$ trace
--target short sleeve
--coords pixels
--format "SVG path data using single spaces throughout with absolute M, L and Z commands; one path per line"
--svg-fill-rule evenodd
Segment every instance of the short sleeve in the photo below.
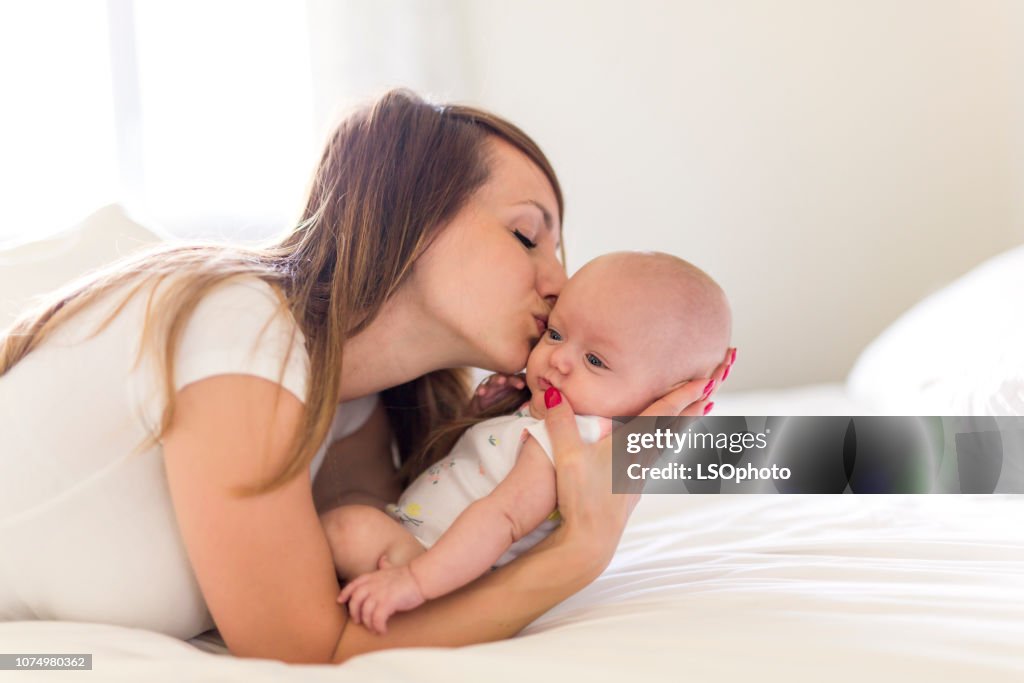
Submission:
M 582 440 L 586 443 L 593 443 L 599 440 L 601 436 L 601 418 L 596 416 L 584 416 L 576 415 L 576 422 Z M 554 463 L 553 448 L 544 420 L 540 420 L 525 429 L 535 438 L 551 462 Z
M 204 378 L 226 374 L 243 374 L 261 377 L 281 385 L 305 403 L 309 369 L 309 362 L 303 335 L 290 311 L 284 306 L 269 284 L 255 276 L 223 282 L 204 296 L 189 319 L 176 352 L 174 387 L 175 391 Z

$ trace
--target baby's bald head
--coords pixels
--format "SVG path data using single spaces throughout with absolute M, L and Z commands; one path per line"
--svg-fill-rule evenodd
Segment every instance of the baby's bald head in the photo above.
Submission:
M 622 252 L 601 256 L 582 267 L 565 285 L 550 316 L 548 331 L 531 353 L 527 368 L 527 383 L 532 392 L 531 410 L 536 417 L 544 414 L 544 394 L 551 386 L 563 393 L 578 414 L 613 416 L 636 415 L 682 381 L 709 377 L 725 356 L 731 334 L 731 318 L 728 302 L 721 288 L 704 271 L 681 259 L 664 253 Z
M 731 311 L 724 291 L 707 273 L 689 262 L 670 254 L 655 252 L 616 252 L 599 257 L 589 262 L 574 275 L 567 288 L 575 282 L 590 290 L 590 300 L 601 299 L 600 310 L 605 323 L 622 325 L 621 334 L 640 335 L 647 362 L 656 365 L 666 387 L 680 381 L 709 376 L 723 359 L 731 338 Z

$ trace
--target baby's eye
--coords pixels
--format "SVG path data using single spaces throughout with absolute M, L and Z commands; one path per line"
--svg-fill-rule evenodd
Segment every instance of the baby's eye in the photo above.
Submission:
M 528 249 L 532 249 L 537 246 L 535 242 L 530 239 L 524 234 L 518 230 L 513 230 L 514 235 L 518 238 L 521 243 Z
M 589 364 L 595 367 L 601 368 L 606 367 L 601 360 L 593 354 L 586 354 L 586 359 Z
M 549 327 L 547 331 L 549 338 L 553 341 L 561 341 L 562 339 L 561 335 L 554 329 Z

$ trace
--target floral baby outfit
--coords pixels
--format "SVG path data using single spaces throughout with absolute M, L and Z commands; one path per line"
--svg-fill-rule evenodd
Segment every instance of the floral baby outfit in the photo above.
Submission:
M 524 442 L 532 435 L 553 464 L 552 446 L 544 422 L 531 416 L 525 404 L 513 414 L 498 417 L 478 423 L 464 433 L 447 456 L 422 473 L 403 493 L 396 505 L 388 505 L 388 512 L 408 529 L 426 548 L 430 548 L 471 503 L 490 494 L 512 469 Z M 516 542 L 500 557 L 495 566 L 502 566 L 535 545 L 561 523 L 556 510 L 533 531 Z M 600 436 L 600 417 L 577 416 L 576 420 L 582 439 L 586 442 L 596 442 Z

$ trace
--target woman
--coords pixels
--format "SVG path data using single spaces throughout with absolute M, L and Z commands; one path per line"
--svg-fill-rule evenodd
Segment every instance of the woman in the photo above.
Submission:
M 559 259 L 562 201 L 556 177 L 538 147 L 512 124 L 469 107 L 433 107 L 408 92 L 394 91 L 344 121 L 326 146 L 300 224 L 281 241 L 257 249 L 202 245 L 165 247 L 117 264 L 59 292 L 39 310 L 20 319 L 0 347 L 0 429 L 7 445 L 0 454 L 0 619 L 69 619 L 137 626 L 188 638 L 216 624 L 232 654 L 298 662 L 337 662 L 370 650 L 401 646 L 456 645 L 506 638 L 595 578 L 609 562 L 635 499 L 610 494 L 610 442 L 582 445 L 566 401 L 547 419 L 558 458 L 558 496 L 564 525 L 533 552 L 462 590 L 395 619 L 386 637 L 377 637 L 351 622 L 335 600 L 339 587 L 311 489 L 318 449 L 330 432 L 352 433 L 331 447 L 326 466 L 348 487 L 338 496 L 382 501 L 396 497 L 387 445 L 394 433 L 402 458 L 413 456 L 434 424 L 459 415 L 469 394 L 460 367 L 475 366 L 509 374 L 520 370 L 566 277 Z M 707 378 L 681 386 L 650 409 L 651 414 L 702 413 Z

